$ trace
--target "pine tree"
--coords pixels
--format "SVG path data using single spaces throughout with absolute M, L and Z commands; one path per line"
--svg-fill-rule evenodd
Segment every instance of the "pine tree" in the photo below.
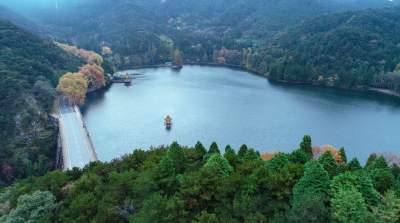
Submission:
M 181 146 L 175 141 L 176 142 L 173 142 L 169 148 L 167 155 L 173 160 L 176 173 L 183 173 L 185 168 L 186 168 L 187 157 Z
M 207 151 L 204 146 L 203 146 L 201 142 L 198 141 L 196 145 L 195 146 L 195 150 L 204 156 L 207 152 Z
M 218 148 L 217 143 L 214 141 L 211 145 L 208 152 L 210 154 L 214 154 L 216 153 L 221 154 L 219 149 Z
M 374 169 L 370 171 L 369 175 L 371 179 L 375 189 L 381 194 L 383 195 L 386 192 L 394 185 L 394 178 L 390 171 L 385 169 L 383 169 L 377 168 L 379 169 Z
M 311 137 L 309 135 L 305 135 L 303 138 L 303 140 L 300 144 L 300 149 L 311 159 L 313 157 L 312 148 L 312 144 Z
M 341 159 L 345 165 L 347 162 L 347 157 L 343 146 L 339 151 Z
M 310 161 L 305 164 L 305 171 L 304 175 L 295 185 L 293 189 L 293 199 L 294 203 L 298 202 L 301 196 L 306 193 L 313 194 L 325 194 L 329 187 L 330 181 L 329 175 L 323 168 L 323 166 L 316 161 Z
M 246 145 L 244 143 L 240 148 L 238 154 L 239 158 L 242 159 L 243 158 L 245 154 L 248 149 Z
M 318 161 L 328 173 L 329 174 L 331 179 L 333 179 L 333 177 L 337 175 L 339 167 L 332 155 L 331 151 L 327 150 L 329 151 L 324 152 L 318 159 Z

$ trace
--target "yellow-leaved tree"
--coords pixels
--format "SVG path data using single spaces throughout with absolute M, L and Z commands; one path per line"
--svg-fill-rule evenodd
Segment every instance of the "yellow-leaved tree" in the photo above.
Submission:
M 68 73 L 62 76 L 59 81 L 59 84 L 56 89 L 57 91 L 65 94 L 67 98 L 68 98 L 75 103 L 79 104 L 83 104 L 86 96 L 86 90 L 88 86 L 88 81 L 82 73 L 74 73 L 68 72 Z
M 394 71 L 396 71 L 400 70 L 400 63 L 398 64 L 397 65 Z
M 84 76 L 88 81 L 92 83 L 92 86 L 90 87 L 94 87 L 96 88 L 105 86 L 104 71 L 100 66 L 95 64 L 91 65 L 89 64 L 85 64 L 87 65 L 82 66 L 79 71 L 80 73 L 84 74 Z
M 102 54 L 101 52 L 102 55 L 111 54 L 112 52 L 110 48 L 106 46 L 105 46 L 103 47 L 102 48 Z
M 55 44 L 63 49 L 68 52 L 71 53 L 85 61 L 85 62 L 89 64 L 93 64 L 95 63 L 99 65 L 100 67 L 103 62 L 103 60 L 102 56 L 92 51 L 87 51 L 83 49 L 78 49 L 74 46 L 70 46 L 67 44 L 63 44 L 56 42 L 54 42 Z

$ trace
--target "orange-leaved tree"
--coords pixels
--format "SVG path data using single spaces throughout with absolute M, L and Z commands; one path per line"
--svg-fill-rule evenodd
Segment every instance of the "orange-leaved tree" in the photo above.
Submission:
M 275 154 L 281 153 L 280 151 L 277 151 L 273 152 L 266 152 L 260 155 L 261 157 L 262 158 L 266 161 L 273 157 Z
M 100 66 L 95 64 L 91 65 L 90 64 L 86 64 L 80 68 L 79 72 L 83 74 L 88 81 L 92 83 L 92 87 L 101 87 L 105 86 L 104 71 Z
M 103 47 L 102 48 L 102 54 L 101 52 L 102 55 L 111 54 L 112 52 L 110 48 L 106 46 L 105 46 Z
M 328 151 L 329 151 L 332 153 L 333 157 L 336 161 L 337 164 L 341 165 L 345 164 L 344 163 L 341 158 L 340 151 L 334 148 L 333 146 L 329 145 L 323 145 L 322 148 L 318 145 L 313 147 L 312 148 L 314 161 L 316 159 L 325 152 Z
M 88 84 L 88 80 L 85 79 L 84 74 L 80 73 L 74 73 L 68 72 L 68 73 L 62 76 L 59 81 L 59 84 L 56 89 L 58 92 L 63 93 L 65 94 L 67 98 L 68 98 L 75 103 L 79 104 L 83 104 L 86 96 L 86 91 Z

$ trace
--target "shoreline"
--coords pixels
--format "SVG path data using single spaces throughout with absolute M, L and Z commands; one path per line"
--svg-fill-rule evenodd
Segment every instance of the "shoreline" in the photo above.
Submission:
M 250 71 L 266 78 L 270 80 L 267 73 L 260 72 L 253 69 L 248 69 L 239 65 L 229 64 L 223 64 L 211 62 L 199 62 L 194 61 L 190 62 L 183 62 L 184 65 L 206 65 L 217 66 L 230 67 L 241 68 L 245 70 Z M 356 91 L 363 91 L 368 92 L 368 91 L 381 93 L 382 94 L 396 97 L 400 97 L 400 94 L 386 89 L 382 89 L 370 87 L 363 89 L 355 88 L 351 88 L 347 90 Z M 171 67 L 172 69 L 172 66 L 163 64 L 160 64 L 156 65 L 140 66 L 136 67 L 124 68 L 125 70 L 130 69 L 139 69 L 155 67 Z M 319 86 L 319 84 L 309 83 L 294 82 L 290 82 L 283 80 L 276 80 L 274 81 L 286 83 L 301 84 L 315 85 Z M 326 87 L 330 87 L 342 89 L 346 89 L 344 87 L 324 86 Z M 104 88 L 103 86 L 102 88 L 98 88 L 100 89 Z

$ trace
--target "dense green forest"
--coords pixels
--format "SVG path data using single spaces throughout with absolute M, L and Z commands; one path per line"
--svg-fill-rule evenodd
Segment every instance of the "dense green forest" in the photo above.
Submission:
M 2 190 L 0 198 L 0 222 L 147 222 L 277 222 L 399 222 L 400 200 L 400 167 L 385 160 L 391 156 L 371 155 L 363 168 L 357 158 L 348 161 L 344 149 L 336 150 L 329 149 L 318 153 L 311 145 L 311 137 L 306 135 L 300 144 L 300 148 L 288 154 L 275 153 L 266 160 L 262 159 L 257 151 L 243 144 L 237 152 L 227 144 L 224 154 L 214 141 L 208 150 L 199 142 L 193 147 L 182 147 L 177 142 L 165 147 L 151 148 L 147 151 L 136 150 L 110 162 L 92 162 L 81 169 L 75 168 L 66 172 L 56 171 L 50 172 L 41 177 L 30 177 Z
M 2 166 L 1 172 L 0 187 L 8 185 L 16 178 L 22 178 L 32 175 L 42 175 L 46 172 L 54 169 L 55 157 L 56 132 L 47 114 L 53 110 L 53 101 L 58 95 L 54 89 L 58 82 L 58 78 L 66 71 L 77 71 L 82 61 L 76 57 L 67 53 L 55 45 L 7 21 L 0 19 L 0 162 Z M 27 163 L 31 164 L 29 169 L 27 169 Z

